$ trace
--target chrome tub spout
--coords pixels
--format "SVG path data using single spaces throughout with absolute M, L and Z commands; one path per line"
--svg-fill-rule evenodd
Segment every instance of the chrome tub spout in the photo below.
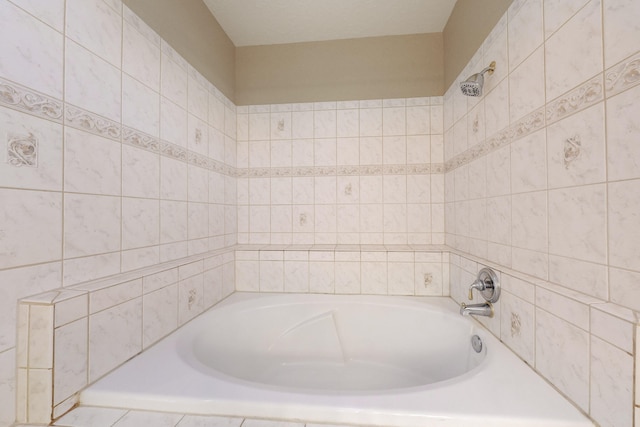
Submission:
M 464 316 L 473 315 L 484 316 L 489 317 L 493 317 L 494 311 L 492 304 L 489 301 L 484 303 L 474 304 L 468 304 L 462 303 L 460 309 L 460 314 Z

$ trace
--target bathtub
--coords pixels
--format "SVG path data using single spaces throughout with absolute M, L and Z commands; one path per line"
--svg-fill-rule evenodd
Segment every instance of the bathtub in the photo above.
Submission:
M 448 426 L 536 427 L 543 426 L 573 427 L 593 425 L 588 419 L 476 322 L 458 315 L 455 303 L 447 298 L 435 298 L 235 293 L 173 334 L 84 390 L 80 397 L 81 404 L 158 411 L 293 420 L 322 423 L 409 427 Z

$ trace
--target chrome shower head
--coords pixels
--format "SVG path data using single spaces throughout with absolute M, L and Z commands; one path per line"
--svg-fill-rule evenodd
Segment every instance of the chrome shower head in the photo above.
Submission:
M 483 74 L 487 72 L 491 75 L 495 69 L 496 64 L 494 60 L 490 65 L 479 73 L 474 74 L 464 81 L 460 83 L 460 87 L 463 94 L 467 96 L 472 96 L 477 97 L 482 95 L 482 91 L 484 82 Z

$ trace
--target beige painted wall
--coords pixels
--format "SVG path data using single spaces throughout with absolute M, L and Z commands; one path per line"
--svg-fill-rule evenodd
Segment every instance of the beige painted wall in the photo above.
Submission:
M 235 97 L 235 47 L 202 0 L 122 0 L 125 4 L 137 14 L 189 62 L 204 76 L 229 98 L 233 101 Z
M 443 41 L 441 33 L 400 36 L 378 37 L 344 40 L 260 46 L 237 47 L 236 52 L 236 101 L 238 105 L 364 99 L 397 98 L 424 96 L 439 96 L 443 94 Z
M 492 29 L 508 8 L 513 0 L 458 0 L 448 21 L 443 31 L 444 45 L 444 86 L 445 90 L 452 84 Z

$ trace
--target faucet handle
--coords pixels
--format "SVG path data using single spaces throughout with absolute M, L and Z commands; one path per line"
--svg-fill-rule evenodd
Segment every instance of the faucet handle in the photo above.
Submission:
M 468 297 L 471 301 L 473 298 L 473 289 L 478 289 L 485 300 L 491 303 L 495 303 L 498 299 L 500 294 L 500 285 L 497 276 L 494 271 L 488 268 L 482 268 L 479 272 L 476 280 L 470 285 Z

